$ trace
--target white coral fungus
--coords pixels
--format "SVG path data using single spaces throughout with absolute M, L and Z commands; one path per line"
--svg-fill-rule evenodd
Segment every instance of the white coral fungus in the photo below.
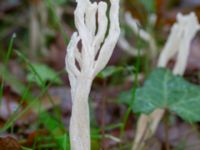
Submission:
M 107 8 L 107 4 L 104 2 L 95 3 L 97 2 L 92 3 L 88 0 L 76 0 L 77 6 L 74 14 L 75 16 L 75 25 L 78 31 L 73 34 L 70 42 L 67 48 L 66 63 L 66 70 L 67 70 L 70 82 L 72 99 L 72 113 L 70 123 L 70 142 L 72 150 L 90 150 L 90 124 L 89 113 L 88 98 L 91 88 L 92 82 L 96 75 L 105 67 L 109 60 L 112 54 L 120 33 L 119 20 L 119 0 L 110 0 L 111 6 L 109 12 L 109 25 L 108 22 L 108 17 L 106 16 Z M 81 49 L 79 45 L 79 44 L 81 42 Z

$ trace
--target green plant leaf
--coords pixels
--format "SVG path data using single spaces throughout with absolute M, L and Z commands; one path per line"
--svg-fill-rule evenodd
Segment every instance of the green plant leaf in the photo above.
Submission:
M 58 76 L 56 72 L 47 66 L 43 64 L 39 64 L 35 63 L 37 64 L 31 64 L 32 68 L 29 67 L 30 72 L 27 77 L 27 80 L 30 82 L 35 82 L 40 86 L 44 84 L 45 82 L 50 81 L 53 83 L 61 84 L 62 83 Z
M 107 66 L 109 67 L 107 67 L 97 75 L 98 77 L 103 79 L 106 78 L 107 78 L 113 75 L 118 73 L 123 72 L 123 67 Z
M 6 83 L 7 84 L 11 86 L 12 90 L 19 94 L 20 95 L 21 95 L 25 92 L 26 88 L 26 86 L 18 79 L 14 76 L 12 74 L 7 67 L 2 64 L 0 64 L 0 77 L 4 77 L 3 78 Z
M 117 66 L 109 66 L 107 67 L 96 76 L 103 79 L 116 75 L 119 75 L 121 73 L 127 73 L 127 72 L 129 73 L 134 71 L 136 69 L 132 66 L 125 66 L 127 67 L 119 66 L 115 67 Z
M 50 131 L 51 135 L 53 136 L 56 141 L 58 145 L 62 150 L 66 150 L 69 149 L 69 138 L 62 123 L 51 115 L 50 115 L 46 112 L 45 111 L 40 113 L 39 117 L 42 123 L 45 127 L 46 129 Z
M 66 1 L 66 0 L 58 0 L 54 2 L 58 5 L 62 5 L 67 2 Z
M 25 147 L 22 147 L 22 150 L 33 150 L 33 149 Z
M 121 103 L 125 104 L 129 106 L 132 104 L 133 98 L 133 91 L 131 88 L 130 90 L 120 93 L 118 99 L 118 101 L 121 105 Z
M 184 80 L 182 77 L 173 75 L 171 71 L 166 69 L 160 68 L 158 68 L 150 74 L 149 78 L 146 80 L 143 87 L 136 90 L 136 95 L 133 107 L 134 112 L 139 112 L 147 114 L 151 113 L 153 111 L 158 108 L 168 109 L 170 111 L 174 112 L 182 118 L 187 121 L 191 122 L 200 121 L 200 87 L 192 84 Z
M 154 13 L 155 11 L 156 6 L 155 8 L 156 5 L 155 4 L 155 0 L 139 0 L 144 6 L 147 11 L 151 13 Z

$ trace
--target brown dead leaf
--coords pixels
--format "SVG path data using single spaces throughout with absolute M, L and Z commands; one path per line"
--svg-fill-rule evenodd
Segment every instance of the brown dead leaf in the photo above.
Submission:
M 7 138 L 0 138 L 0 150 L 21 150 L 22 149 L 21 146 L 14 138 L 10 137 L 5 137 Z
M 48 136 L 48 132 L 44 129 L 43 131 L 42 129 L 40 130 L 34 131 L 28 135 L 27 139 L 25 139 L 27 140 L 22 143 L 20 143 L 24 146 L 29 147 L 33 146 L 35 139 L 40 136 Z

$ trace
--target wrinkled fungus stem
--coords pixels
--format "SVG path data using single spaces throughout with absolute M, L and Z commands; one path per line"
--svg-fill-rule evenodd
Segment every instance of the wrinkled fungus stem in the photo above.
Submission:
M 78 82 L 77 88 L 74 94 L 73 98 L 72 113 L 70 121 L 70 141 L 71 149 L 74 150 L 89 150 L 90 148 L 90 126 L 89 111 L 88 98 L 90 91 L 90 89 L 92 82 L 91 80 L 80 79 Z M 84 84 L 84 88 L 83 86 Z

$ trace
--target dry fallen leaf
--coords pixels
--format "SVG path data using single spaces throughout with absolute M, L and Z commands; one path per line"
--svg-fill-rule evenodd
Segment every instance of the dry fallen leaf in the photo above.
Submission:
M 7 138 L 0 138 L 0 150 L 21 150 L 22 149 L 20 144 L 18 144 L 18 143 L 14 138 L 10 137 L 5 137 Z

